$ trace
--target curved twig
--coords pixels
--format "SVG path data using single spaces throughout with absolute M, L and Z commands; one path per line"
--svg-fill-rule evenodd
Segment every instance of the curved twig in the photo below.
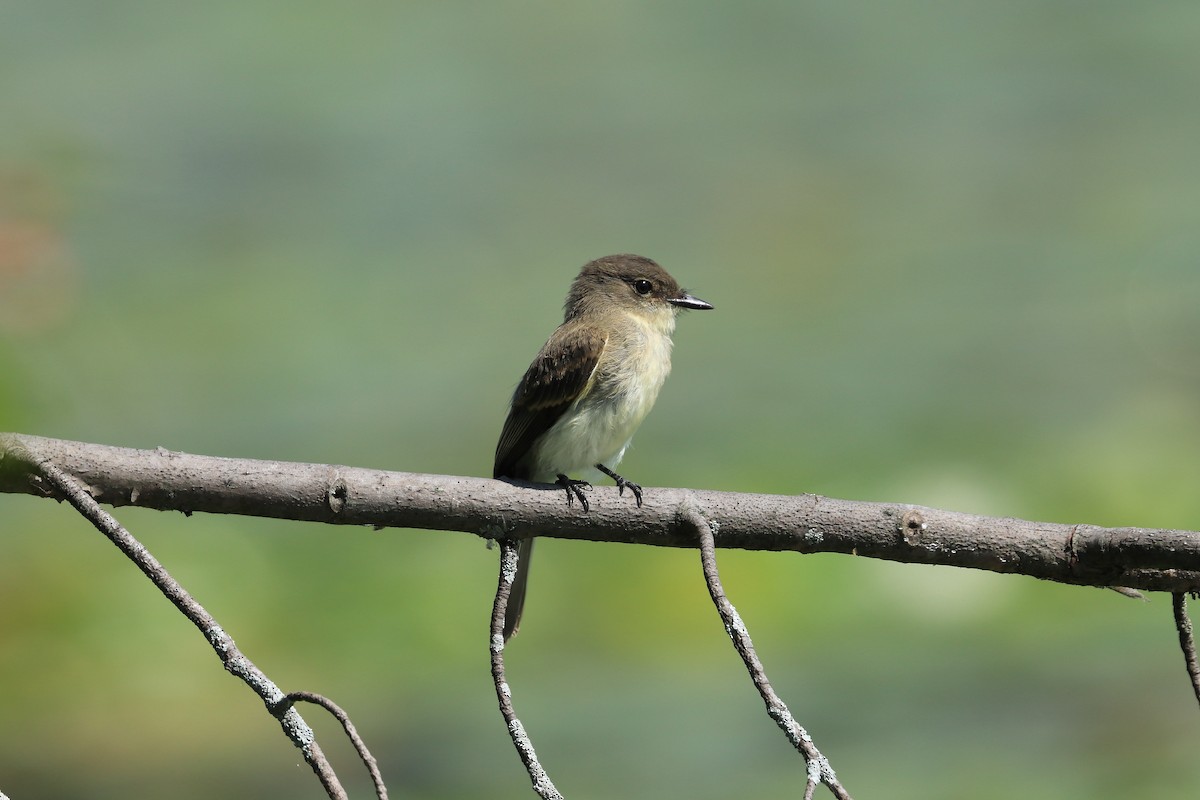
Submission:
M 825 784 L 838 800 L 851 800 L 851 796 L 839 782 L 833 769 L 826 758 L 817 748 L 810 734 L 795 720 L 787 706 L 771 686 L 744 622 L 725 594 L 719 578 L 716 560 L 713 527 L 695 507 L 685 507 L 680 519 L 694 531 L 698 539 L 703 572 L 710 596 L 720 615 L 726 630 L 766 706 L 768 714 L 784 732 L 788 739 L 804 758 L 807 768 L 807 779 L 804 798 L 810 800 L 819 784 Z
M 388 800 L 388 793 L 376 760 L 357 731 L 347 712 L 327 697 L 319 694 L 305 691 L 294 691 L 284 696 L 278 705 L 278 712 L 286 711 L 294 702 L 308 702 L 320 706 L 329 712 L 340 723 L 370 775 L 373 782 L 378 800 Z
M 545 800 L 564 800 L 558 791 L 541 765 L 531 742 L 513 707 L 510 688 L 506 680 L 503 653 L 505 646 L 503 631 L 505 614 L 518 564 L 518 543 L 513 540 L 499 540 L 500 558 L 499 580 L 490 622 L 490 654 L 491 670 L 500 710 L 513 743 L 530 777 L 535 792 Z

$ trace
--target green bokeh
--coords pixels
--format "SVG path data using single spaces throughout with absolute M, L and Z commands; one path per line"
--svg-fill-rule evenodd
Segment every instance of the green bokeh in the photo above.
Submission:
M 1200 102 L 1200 7 L 1193 3 L 666 3 L 660 4 L 218 3 L 15 2 L 0 13 L 0 429 L 120 445 L 487 476 L 508 392 L 556 320 L 566 285 L 584 260 L 622 250 L 654 256 L 717 311 L 680 319 L 673 376 L 622 467 L 640 483 L 898 501 L 1056 521 L 1200 528 Z M 1199 728 L 1164 596 L 1139 604 L 1110 593 L 1009 577 L 818 556 L 722 552 L 723 576 L 779 689 L 858 798 L 1181 798 L 1200 788 L 1194 745 Z M 398 798 L 529 797 L 493 701 L 485 638 L 496 556 L 470 535 L 340 529 L 229 517 L 179 517 L 127 508 L 119 515 L 277 682 L 329 694 L 352 713 Z M 319 788 L 270 718 L 145 579 L 69 509 L 37 498 L 0 495 L 0 791 L 14 797 L 320 797 Z M 558 786 L 570 797 L 799 797 L 803 768 L 761 710 L 706 598 L 694 552 L 545 541 L 523 629 L 508 658 L 519 710 Z M 355 797 L 370 791 L 331 723 L 308 713 Z

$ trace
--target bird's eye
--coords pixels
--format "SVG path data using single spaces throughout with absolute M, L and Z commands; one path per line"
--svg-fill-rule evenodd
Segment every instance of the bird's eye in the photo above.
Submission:
M 650 281 L 645 279 L 638 279 L 632 282 L 633 287 L 637 293 L 643 296 L 649 295 L 652 290 L 652 285 Z

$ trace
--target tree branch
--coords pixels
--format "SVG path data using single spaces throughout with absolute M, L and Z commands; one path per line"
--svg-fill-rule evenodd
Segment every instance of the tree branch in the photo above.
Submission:
M 405 473 L 340 466 L 199 456 L 163 450 L 137 450 L 0 432 L 0 491 L 45 495 L 53 493 L 37 475 L 36 462 L 49 459 L 85 483 L 93 499 L 114 506 L 134 505 L 161 510 L 236 514 L 328 523 L 465 531 L 492 539 L 538 536 L 695 548 L 695 533 L 681 520 L 680 511 L 689 502 L 717 527 L 716 546 L 758 550 L 841 553 L 901 562 L 947 565 L 1023 575 L 1062 583 L 1176 592 L 1200 591 L 1200 532 L 1051 523 L 987 517 L 902 504 L 846 501 L 806 494 L 786 496 L 659 488 L 647 493 L 644 507 L 637 509 L 613 489 L 599 488 L 591 494 L 591 512 L 584 514 L 563 504 L 558 489 L 479 478 Z
M 248 685 L 263 701 L 272 715 L 278 720 L 285 734 L 301 752 L 332 800 L 346 800 L 347 795 L 317 742 L 311 729 L 290 703 L 284 703 L 285 695 L 264 673 L 239 650 L 233 640 L 199 602 L 194 599 L 167 571 L 155 557 L 113 517 L 102 509 L 81 483 L 50 460 L 26 452 L 27 463 L 57 496 L 64 498 L 122 551 L 205 637 L 223 663 L 225 669 Z

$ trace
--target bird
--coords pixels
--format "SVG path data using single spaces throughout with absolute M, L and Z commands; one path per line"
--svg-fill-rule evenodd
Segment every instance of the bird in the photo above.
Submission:
M 604 473 L 615 482 L 621 497 L 627 488 L 641 508 L 644 489 L 615 471 L 639 426 L 650 411 L 671 368 L 672 333 L 680 310 L 710 310 L 714 306 L 686 292 L 662 266 L 647 257 L 618 253 L 585 263 L 570 287 L 564 305 L 564 320 L 541 348 L 515 388 L 495 452 L 493 477 L 554 484 L 565 490 L 568 505 L 577 500 L 585 513 L 590 506 L 583 490 L 592 484 L 570 475 Z M 534 540 L 531 536 L 520 541 L 517 567 L 504 622 L 504 641 L 517 633 L 524 606 Z

